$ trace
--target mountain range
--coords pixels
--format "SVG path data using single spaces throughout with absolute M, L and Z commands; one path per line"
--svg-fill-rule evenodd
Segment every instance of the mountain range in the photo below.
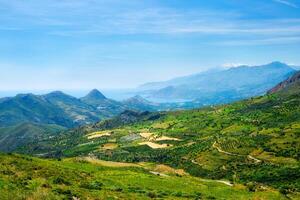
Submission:
M 45 124 L 54 124 L 68 128 L 99 121 L 119 114 L 127 109 L 135 109 L 140 110 L 147 102 L 143 100 L 134 98 L 128 101 L 128 105 L 124 102 L 119 102 L 105 97 L 102 93 L 95 89 L 85 96 L 79 99 L 59 91 L 52 92 L 44 95 L 24 94 L 20 94 L 13 97 L 0 99 L 0 126 L 10 126 L 26 122 Z M 134 104 L 131 101 L 135 99 Z
M 146 98 L 153 99 L 158 99 L 162 100 L 175 101 L 184 99 L 190 101 L 196 100 L 201 103 L 207 105 L 211 104 L 226 103 L 246 98 L 263 94 L 275 85 L 287 78 L 296 71 L 294 66 L 290 66 L 280 62 L 273 62 L 268 64 L 259 66 L 241 66 L 228 69 L 218 69 L 183 77 L 181 77 L 162 82 L 146 83 L 138 88 L 139 94 Z
M 140 88 L 144 90 L 141 95 L 137 95 L 122 101 L 117 101 L 107 98 L 99 91 L 95 89 L 82 98 L 76 98 L 59 91 L 55 91 L 44 95 L 20 94 L 14 97 L 0 98 L 0 150 L 6 151 L 10 151 L 37 139 L 53 136 L 63 130 L 89 124 L 93 124 L 129 111 L 135 111 L 139 112 L 148 111 L 165 111 L 185 109 L 195 109 L 207 105 L 217 104 L 234 101 L 240 99 L 265 93 L 269 89 L 273 86 L 279 83 L 278 89 L 285 86 L 286 82 L 280 83 L 286 77 L 288 77 L 296 71 L 286 64 L 275 62 L 267 65 L 254 67 L 243 66 L 226 70 L 216 70 L 191 76 L 174 79 L 168 82 L 147 84 Z M 159 97 L 168 98 L 170 102 L 175 98 L 195 98 L 195 100 L 184 102 L 154 103 L 144 98 L 145 94 Z M 15 142 L 12 138 L 18 138 Z M 291 78 L 288 82 L 296 78 Z

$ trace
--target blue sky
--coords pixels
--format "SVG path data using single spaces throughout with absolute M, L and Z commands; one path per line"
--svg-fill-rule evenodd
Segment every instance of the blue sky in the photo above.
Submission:
M 0 90 L 31 90 L 111 88 L 127 88 L 134 87 L 145 82 L 163 80 L 178 76 L 200 72 L 211 68 L 241 64 L 262 64 L 277 60 L 291 64 L 300 65 L 300 0 L 190 0 L 41 0 L 0 0 Z

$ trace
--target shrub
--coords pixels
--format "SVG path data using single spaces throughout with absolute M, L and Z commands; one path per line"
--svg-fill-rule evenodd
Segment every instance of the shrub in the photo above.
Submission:
M 98 181 L 94 181 L 92 182 L 86 182 L 81 184 L 80 187 L 87 189 L 96 190 L 101 190 L 103 185 L 104 184 Z
M 157 194 L 153 192 L 150 192 L 146 195 L 151 198 L 156 198 L 157 196 Z
M 58 177 L 54 179 L 53 182 L 55 184 L 59 184 L 59 185 L 63 184 L 66 185 L 70 185 L 70 183 L 68 181 L 61 177 Z

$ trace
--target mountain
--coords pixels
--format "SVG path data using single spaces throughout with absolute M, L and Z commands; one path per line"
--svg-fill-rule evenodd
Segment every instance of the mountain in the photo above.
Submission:
M 147 100 L 139 95 L 137 95 L 133 97 L 123 101 L 122 100 L 122 104 L 126 106 L 129 109 L 144 111 L 153 111 L 158 110 L 159 104 L 155 103 L 153 103 Z
M 64 114 L 64 110 L 56 106 L 51 103 L 46 99 L 41 96 L 30 94 L 21 94 L 11 98 L 4 98 L 0 100 L 0 126 L 8 126 L 15 125 L 21 123 L 27 122 L 47 124 L 56 124 L 67 127 L 72 127 L 74 121 L 70 117 Z
M 100 112 L 107 117 L 111 117 L 121 113 L 122 112 L 126 109 L 122 103 L 111 99 L 106 98 L 101 92 L 96 89 L 94 89 L 86 95 L 87 96 L 81 98 L 80 100 L 86 104 L 90 105 L 97 109 Z
M 107 99 L 99 90 L 95 89 L 93 89 L 93 90 L 89 92 L 86 96 L 81 98 L 82 101 L 87 103 L 91 105 L 95 105 L 100 102 L 102 102 L 102 101 Z
M 280 83 L 273 88 L 268 91 L 268 94 L 273 94 L 273 93 L 295 90 L 300 89 L 300 72 L 298 72 L 286 80 Z
M 55 91 L 44 95 L 24 94 L 20 94 L 14 97 L 4 98 L 0 98 L 0 127 L 13 126 L 24 123 L 47 124 L 54 124 L 68 128 L 80 125 L 92 123 L 115 116 L 127 110 L 155 110 L 154 105 L 147 101 L 135 98 L 122 102 L 115 101 L 107 98 L 100 92 L 97 90 L 92 90 L 88 95 L 80 99 L 71 96 L 59 91 Z
M 225 105 L 210 106 L 199 109 L 168 112 L 139 112 L 127 111 L 112 119 L 66 131 L 41 142 L 32 143 L 18 150 L 18 152 L 49 157 L 91 157 L 96 160 L 105 160 L 117 162 L 124 162 L 137 165 L 141 163 L 152 163 L 174 167 L 180 169 L 193 176 L 208 179 L 221 180 L 236 186 L 246 187 L 251 191 L 274 191 L 278 190 L 289 199 L 298 199 L 300 190 L 300 162 L 300 150 L 298 133 L 300 129 L 300 92 L 297 75 L 287 80 L 292 80 L 294 87 L 289 86 L 282 90 L 274 91 L 273 93 Z
M 292 67 L 280 62 L 275 62 L 260 66 L 241 66 L 224 70 L 215 70 L 189 76 L 181 77 L 163 82 L 151 83 L 143 85 L 138 88 L 140 94 L 148 98 L 161 99 L 169 99 L 169 101 L 174 101 L 178 99 L 182 99 L 191 100 L 196 99 L 204 104 L 210 104 L 225 103 L 233 101 L 263 94 L 275 85 L 289 77 L 289 76 L 296 71 Z
M 111 109 L 110 105 L 105 105 L 104 109 L 98 109 L 93 105 L 86 103 L 81 100 L 71 96 L 59 91 L 55 91 L 48 94 L 43 95 L 25 94 L 20 94 L 14 97 L 0 99 L 0 127 L 11 126 L 27 122 L 31 123 L 48 124 L 54 124 L 65 127 L 74 127 L 79 125 L 86 124 L 98 121 L 112 116 L 120 113 L 126 109 L 116 111 Z
M 68 116 L 72 121 L 75 125 L 77 125 L 95 122 L 100 120 L 103 116 L 103 114 L 94 109 L 94 107 L 90 105 L 83 102 L 76 98 L 59 91 L 55 91 L 40 97 L 42 98 L 49 102 L 53 105 L 62 110 L 63 110 L 63 115 Z

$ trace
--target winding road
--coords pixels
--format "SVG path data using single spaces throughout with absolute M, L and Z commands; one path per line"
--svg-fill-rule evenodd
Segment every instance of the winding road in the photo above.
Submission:
M 247 158 L 256 162 L 257 163 L 263 162 L 262 161 L 258 159 L 253 157 L 254 156 L 248 155 L 244 155 L 236 154 L 228 152 L 227 152 L 223 150 L 218 146 L 216 141 L 215 141 L 212 146 L 214 148 L 218 150 L 218 152 L 233 156 L 238 156 L 242 157 L 246 156 Z

